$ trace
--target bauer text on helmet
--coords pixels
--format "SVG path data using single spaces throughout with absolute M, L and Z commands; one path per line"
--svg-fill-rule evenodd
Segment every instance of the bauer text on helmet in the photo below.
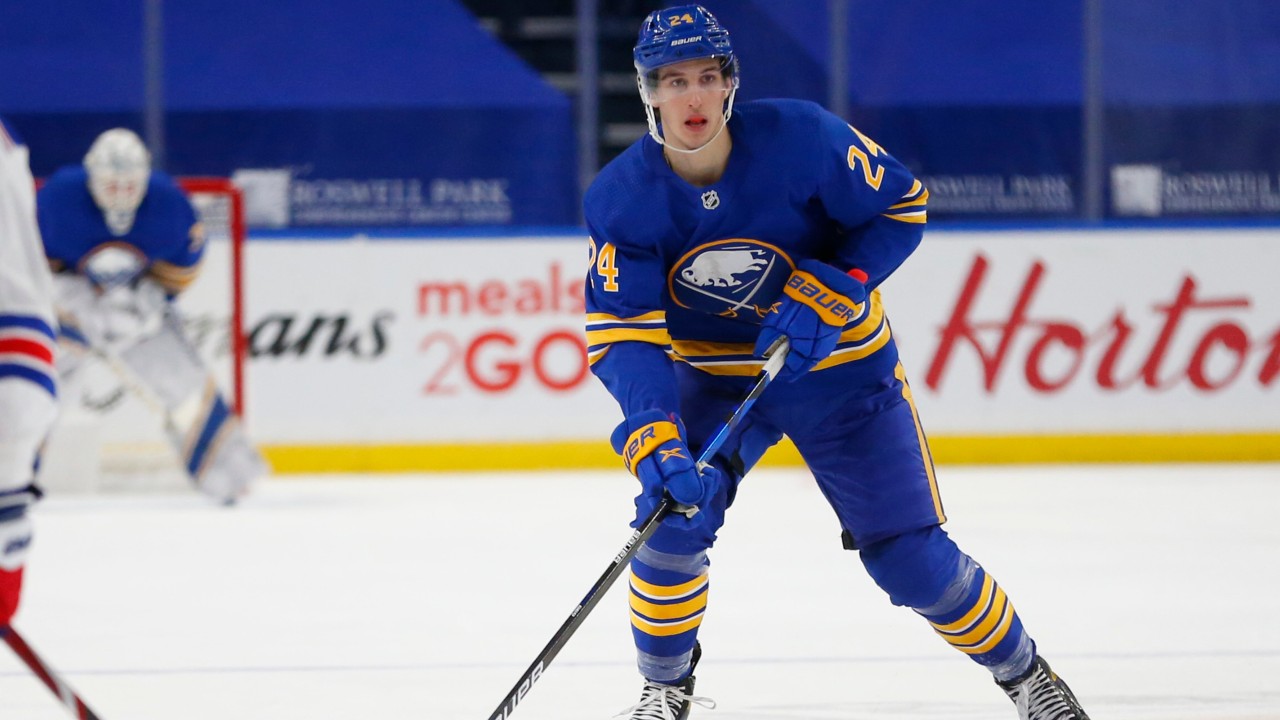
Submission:
M 109 230 L 117 236 L 126 234 L 132 227 L 136 211 L 146 194 L 150 173 L 150 155 L 141 139 L 132 131 L 122 128 L 114 128 L 103 133 L 94 141 L 84 159 L 90 193 L 103 213 Z

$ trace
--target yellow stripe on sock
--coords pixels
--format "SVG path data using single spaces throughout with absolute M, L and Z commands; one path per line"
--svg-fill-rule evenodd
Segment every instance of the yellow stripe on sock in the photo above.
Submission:
M 984 573 L 984 578 L 979 601 L 968 613 L 958 620 L 944 625 L 930 622 L 937 632 L 952 635 L 966 631 L 984 615 L 987 609 L 991 606 L 994 595 L 995 587 L 994 579 L 989 575 Z
M 708 577 L 705 573 L 687 582 L 673 586 L 663 586 L 649 583 L 639 578 L 633 571 L 630 577 L 630 584 L 633 591 L 643 596 L 654 599 L 674 599 L 692 595 L 703 588 L 708 582 Z
M 672 604 L 659 604 L 646 601 L 640 596 L 633 593 L 630 597 L 630 606 L 632 610 L 645 617 L 657 620 L 674 620 L 686 618 L 706 608 L 708 593 L 702 593 L 689 600 Z
M 664 637 L 675 635 L 688 631 L 700 626 L 703 616 L 702 612 L 687 620 L 675 623 L 657 623 L 646 620 L 633 612 L 631 616 L 633 627 L 649 635 Z

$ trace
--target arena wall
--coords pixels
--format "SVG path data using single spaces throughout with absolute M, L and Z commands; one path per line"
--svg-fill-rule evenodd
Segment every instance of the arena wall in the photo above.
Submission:
M 1276 228 L 1177 227 L 1156 229 L 935 231 L 882 290 L 935 459 L 941 463 L 1280 460 L 1280 289 L 1273 279 L 1280 253 Z M 247 422 L 278 472 L 614 466 L 606 436 L 620 419 L 617 406 L 590 373 L 584 357 L 581 286 L 587 252 L 585 235 L 563 232 L 518 236 L 274 236 L 249 243 L 246 299 L 249 340 Z M 766 461 L 798 464 L 794 448 L 781 446 Z

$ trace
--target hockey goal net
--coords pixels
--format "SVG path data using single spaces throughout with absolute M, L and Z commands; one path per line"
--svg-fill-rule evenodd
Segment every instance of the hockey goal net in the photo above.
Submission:
M 178 458 L 165 436 L 163 415 L 151 400 L 142 397 L 107 363 L 90 358 L 61 389 L 60 416 L 43 453 L 39 483 L 51 492 L 146 491 L 188 489 L 190 484 Z M 244 366 L 247 342 L 244 330 L 243 275 L 246 235 L 243 192 L 227 178 L 181 177 L 176 179 L 191 201 L 205 230 L 206 245 L 197 278 L 176 300 L 184 329 L 212 374 L 227 402 L 241 415 L 244 408 Z

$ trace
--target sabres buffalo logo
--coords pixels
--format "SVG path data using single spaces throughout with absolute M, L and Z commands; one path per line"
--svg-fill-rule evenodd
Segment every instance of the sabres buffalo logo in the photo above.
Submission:
M 686 253 L 672 268 L 668 280 L 668 288 L 672 298 L 679 306 L 719 316 L 758 322 L 768 312 L 795 267 L 789 257 L 777 247 L 757 240 L 745 239 L 726 239 L 703 244 Z

